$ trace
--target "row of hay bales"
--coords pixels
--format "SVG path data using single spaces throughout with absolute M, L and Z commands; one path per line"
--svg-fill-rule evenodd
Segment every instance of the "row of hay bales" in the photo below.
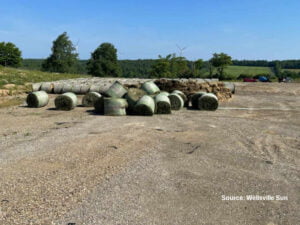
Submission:
M 118 81 L 116 81 L 102 94 L 93 91 L 86 94 L 82 99 L 82 106 L 87 107 L 94 107 L 96 113 L 107 115 L 116 115 L 120 116 L 129 114 L 136 115 L 170 114 L 174 110 L 180 110 L 185 106 L 189 107 L 190 106 L 195 109 L 206 110 L 217 110 L 219 102 L 217 96 L 211 93 L 201 92 L 196 93 L 189 99 L 181 90 L 174 90 L 171 92 L 163 91 L 152 81 L 148 81 L 143 83 L 140 88 L 133 87 L 131 88 L 127 88 Z M 78 105 L 77 95 L 72 92 L 67 92 L 56 97 L 54 102 L 57 109 L 62 110 L 72 110 Z M 47 105 L 49 101 L 48 94 L 44 91 L 36 91 L 29 94 L 27 98 L 27 103 L 29 107 L 43 107 Z

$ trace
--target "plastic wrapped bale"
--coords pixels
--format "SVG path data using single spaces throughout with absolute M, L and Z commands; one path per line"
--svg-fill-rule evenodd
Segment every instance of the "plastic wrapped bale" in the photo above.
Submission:
M 140 98 L 147 94 L 146 93 L 144 90 L 136 88 L 129 88 L 127 94 L 126 92 L 125 99 L 126 99 L 128 103 L 128 107 L 127 110 L 128 114 L 134 114 L 134 107 Z
M 94 105 L 95 113 L 100 114 L 104 114 L 104 98 L 102 95 L 101 97 L 97 99 L 94 103 Z
M 42 83 L 35 83 L 33 84 L 32 85 L 32 90 L 33 92 L 40 91 L 40 90 Z
M 173 90 L 175 91 L 171 92 L 177 94 L 181 96 L 184 102 L 184 106 L 188 106 L 188 100 L 186 96 L 182 91 L 178 90 Z
M 197 109 L 199 109 L 199 103 L 198 99 L 203 95 L 208 93 L 205 92 L 198 92 L 194 94 L 194 96 L 193 94 L 191 98 L 192 108 Z
M 54 86 L 54 93 L 57 94 L 61 94 L 63 89 L 64 84 L 60 83 L 55 83 Z
M 152 116 L 154 114 L 155 110 L 155 103 L 154 99 L 150 96 L 148 95 L 144 95 L 143 97 L 139 99 L 139 100 L 136 104 L 134 108 L 134 111 L 136 115 Z
M 99 94 L 99 89 L 100 89 L 99 85 L 93 84 L 92 86 L 91 84 L 89 91 L 92 92 L 98 92 Z
M 26 100 L 28 107 L 37 108 L 43 107 L 47 105 L 49 101 L 49 97 L 47 93 L 44 91 L 35 91 L 37 92 L 33 92 L 29 93 Z
M 126 109 L 128 105 L 126 99 L 120 98 L 104 98 L 104 115 L 117 116 L 122 116 L 126 115 Z
M 116 81 L 110 86 L 110 88 L 109 89 L 105 91 L 105 95 L 106 95 L 110 97 L 120 98 L 124 96 L 127 92 L 126 88 L 124 87 L 123 86 L 120 82 Z
M 160 91 L 159 87 L 152 81 L 148 81 L 148 82 L 143 83 L 141 87 L 143 90 L 147 92 L 147 94 L 151 95 L 159 93 Z
M 218 104 L 218 99 L 214 94 L 210 93 L 207 93 L 198 98 L 198 108 L 201 110 L 205 110 L 214 111 L 218 108 L 219 102 Z
M 159 114 L 171 114 L 171 105 L 170 100 L 166 94 L 162 93 L 161 93 L 157 95 L 156 95 L 155 99 L 156 107 L 156 113 Z
M 235 94 L 235 84 L 230 82 L 224 82 L 224 86 L 230 90 L 232 94 Z
M 80 89 L 80 94 L 86 94 L 90 92 L 90 85 L 85 85 L 87 84 L 83 85 L 82 85 Z
M 179 109 L 183 108 L 184 104 L 184 102 L 181 96 L 177 94 L 173 93 L 169 95 L 168 98 L 170 99 L 171 107 L 172 110 L 181 110 Z
M 76 94 L 80 94 L 81 86 L 80 84 L 76 84 L 72 86 L 72 88 L 71 92 L 72 92 Z
M 96 101 L 100 98 L 101 98 L 101 94 L 100 94 L 96 92 L 90 92 L 86 94 L 82 99 L 82 105 L 85 107 L 93 107 Z
M 53 91 L 54 86 L 53 83 L 47 82 L 43 82 L 41 85 L 40 90 L 43 91 L 47 92 L 48 93 L 52 93 Z
M 68 93 L 65 93 L 56 97 L 54 103 L 55 101 L 55 107 L 60 110 L 66 110 L 66 111 L 74 109 L 77 105 L 77 97 L 74 93 L 70 92 L 66 92 Z
M 162 94 L 166 96 L 169 96 L 170 93 L 165 91 L 160 91 L 159 95 L 160 94 Z
M 72 92 L 72 85 L 70 84 L 64 84 L 62 89 L 62 93 L 65 93 Z

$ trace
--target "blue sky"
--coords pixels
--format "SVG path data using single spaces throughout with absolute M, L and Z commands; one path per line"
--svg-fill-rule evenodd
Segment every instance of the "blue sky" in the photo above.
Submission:
M 300 59 L 300 0 L 292 0 L 188 0 L 184 1 L 154 0 L 150 1 L 136 0 L 115 1 L 88 0 L 84 1 L 72 0 L 54 0 L 50 1 L 34 0 L 12 0 L 8 1 L 0 0 L 0 41 L 10 41 L 16 44 L 22 51 L 24 58 L 44 58 L 49 55 L 53 40 L 65 30 L 74 44 L 78 43 L 78 48 L 80 59 L 88 59 L 92 51 L 103 42 L 112 42 L 118 50 L 119 59 L 157 58 L 158 54 L 165 55 L 179 52 L 178 47 L 186 47 L 182 55 L 192 60 L 200 58 L 207 59 L 215 52 L 224 52 L 236 59 Z

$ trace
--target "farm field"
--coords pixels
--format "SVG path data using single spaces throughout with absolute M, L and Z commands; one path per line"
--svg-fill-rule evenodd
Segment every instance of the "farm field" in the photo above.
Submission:
M 38 109 L 28 108 L 24 105 L 0 108 L 0 197 L 0 224 L 47 224 L 64 225 L 69 223 L 84 224 L 183 224 L 296 224 L 300 219 L 299 210 L 300 166 L 300 86 L 296 83 L 237 83 L 236 93 L 231 101 L 221 103 L 220 108 L 214 112 L 190 110 L 173 111 L 172 115 L 156 115 L 152 117 L 129 116 L 125 117 L 114 117 L 94 115 L 92 108 L 77 107 L 74 111 L 54 111 L 53 94 L 49 106 Z M 267 195 L 288 197 L 288 200 L 276 201 L 222 201 L 222 195 L 230 196 Z
M 245 74 L 254 75 L 252 76 L 259 74 L 273 74 L 272 68 L 268 67 L 263 67 L 245 66 L 228 66 L 225 70 L 226 73 L 233 76 L 237 78 L 240 74 Z

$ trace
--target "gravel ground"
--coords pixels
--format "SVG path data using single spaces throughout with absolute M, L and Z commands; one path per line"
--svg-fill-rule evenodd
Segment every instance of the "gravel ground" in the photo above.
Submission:
M 169 115 L 156 115 L 152 117 L 108 117 L 94 115 L 91 108 L 79 107 L 72 111 L 66 112 L 53 110 L 53 96 L 49 106 L 41 109 L 31 109 L 23 106 L 0 109 L 0 224 L 10 225 L 21 224 L 57 224 L 61 225 L 71 223 L 91 225 L 96 224 L 250 224 L 298 224 L 300 220 L 299 211 L 300 171 L 299 167 L 300 131 L 300 84 L 252 84 L 238 83 L 237 92 L 231 101 L 221 104 L 221 108 L 215 112 L 208 112 L 184 109 Z M 289 200 L 259 201 L 222 201 L 222 195 L 232 196 L 260 195 L 287 196 Z

